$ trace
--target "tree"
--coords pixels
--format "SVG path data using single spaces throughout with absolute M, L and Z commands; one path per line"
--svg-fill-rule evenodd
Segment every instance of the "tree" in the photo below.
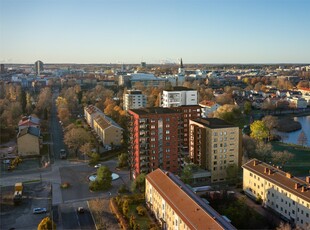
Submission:
M 236 181 L 238 174 L 238 166 L 235 164 L 230 164 L 232 165 L 228 165 L 227 170 L 226 168 L 227 179 L 232 182 Z
M 107 189 L 111 187 L 112 185 L 112 173 L 108 167 L 106 166 L 101 166 L 97 171 L 97 177 L 96 179 L 101 185 L 102 183 L 103 189 Z
M 258 121 L 260 120 L 253 122 L 250 126 L 251 133 L 250 136 L 255 139 L 259 141 L 262 141 L 268 137 L 269 133 L 268 129 L 264 123 L 263 121 Z
M 70 148 L 74 149 L 75 153 L 76 157 L 77 156 L 79 148 L 83 145 L 91 140 L 89 133 L 84 129 L 82 128 L 72 128 L 72 129 L 65 133 L 64 140 L 65 144 Z
M 272 156 L 273 149 L 271 144 L 269 143 L 267 143 L 267 144 L 261 141 L 259 141 L 256 143 L 256 147 L 255 152 L 253 157 L 263 161 L 266 162 L 271 160 Z
M 122 168 L 128 166 L 128 155 L 127 153 L 123 153 L 119 155 L 118 158 L 118 167 Z
M 277 127 L 278 123 L 278 118 L 274 116 L 268 115 L 269 116 L 265 116 L 262 120 L 265 125 L 268 129 L 268 138 L 270 141 L 271 133 L 272 135 L 272 130 Z
M 182 171 L 181 178 L 181 179 L 185 184 L 189 184 L 191 181 L 193 177 L 192 164 L 189 164 L 185 165 L 185 166 Z
M 38 228 L 38 230 L 56 230 L 56 224 L 49 218 L 51 217 L 46 217 L 39 223 Z
M 132 183 L 131 186 L 131 190 L 134 192 L 144 192 L 145 190 L 145 180 L 146 174 L 142 173 L 141 174 L 140 173 Z
M 308 139 L 304 131 L 302 130 L 298 137 L 298 144 L 302 145 L 303 146 L 307 143 Z
M 248 115 L 251 113 L 252 108 L 252 104 L 248 101 L 247 100 L 244 104 L 244 112 L 247 116 Z
M 282 151 L 278 151 L 272 152 L 271 156 L 272 158 L 272 162 L 276 164 L 280 164 L 282 166 L 284 165 L 290 160 L 294 157 L 294 155 L 286 150 Z

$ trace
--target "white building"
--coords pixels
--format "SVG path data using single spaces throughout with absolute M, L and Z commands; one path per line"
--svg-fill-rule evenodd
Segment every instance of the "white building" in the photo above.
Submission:
M 141 108 L 146 107 L 147 102 L 147 98 L 146 95 L 143 95 L 141 90 L 128 90 L 126 94 L 124 94 L 123 99 L 123 109 L 127 111 L 127 110 L 132 109 L 137 109 Z
M 209 114 L 217 110 L 220 106 L 220 105 L 213 101 L 204 100 L 199 103 L 199 106 L 201 106 L 201 117 L 206 118 L 207 118 Z
M 307 108 L 308 104 L 307 100 L 304 98 L 294 97 L 292 98 L 288 98 L 288 101 L 293 104 L 295 108 L 300 109 L 302 109 Z
M 162 96 L 162 107 L 177 107 L 185 105 L 197 105 L 198 96 L 197 95 L 197 90 L 190 89 L 185 87 L 173 87 L 173 89 L 171 90 L 164 90 Z
M 253 159 L 242 166 L 243 170 L 243 189 L 246 194 L 256 199 L 261 199 L 263 206 L 271 209 L 281 215 L 282 218 L 294 225 L 296 225 L 304 229 L 310 229 L 310 177 L 306 177 L 305 181 L 292 176 L 292 175 L 267 164 L 254 159 Z

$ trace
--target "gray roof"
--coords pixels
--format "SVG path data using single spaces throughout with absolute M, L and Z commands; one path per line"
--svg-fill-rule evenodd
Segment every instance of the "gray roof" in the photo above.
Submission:
M 40 135 L 40 129 L 35 127 L 29 126 L 31 127 L 26 127 L 20 130 L 17 137 L 20 137 L 26 134 L 31 134 L 31 135 L 39 137 Z

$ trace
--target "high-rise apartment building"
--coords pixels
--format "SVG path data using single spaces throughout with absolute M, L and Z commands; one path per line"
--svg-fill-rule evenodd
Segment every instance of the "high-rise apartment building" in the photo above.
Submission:
M 243 189 L 246 194 L 256 199 L 260 199 L 264 207 L 271 209 L 280 215 L 282 219 L 283 219 L 290 223 L 291 225 L 300 227 L 300 229 L 310 229 L 310 177 L 308 176 L 305 181 L 290 174 L 270 165 L 255 159 L 253 159 L 242 166 L 243 170 Z
M 181 114 L 178 112 L 168 108 L 148 108 L 128 110 L 128 114 L 130 115 L 130 126 L 129 124 L 130 135 L 129 152 L 130 158 L 131 176 L 134 178 L 141 173 L 148 173 L 158 168 L 160 168 L 175 173 L 177 173 L 179 169 L 179 159 L 181 152 L 181 136 L 180 138 L 181 131 L 180 127 L 181 123 Z
M 147 98 L 146 95 L 143 95 L 141 90 L 127 90 L 127 93 L 124 94 L 123 99 L 123 109 L 127 111 L 127 110 L 132 109 L 137 109 L 146 107 L 147 102 Z
M 162 94 L 162 107 L 176 107 L 186 105 L 196 105 L 198 104 L 197 100 L 198 102 L 197 90 L 190 89 L 186 87 L 181 87 L 178 86 L 174 87 L 170 90 L 164 90 Z
M 35 71 L 37 75 L 41 75 L 40 74 L 44 69 L 44 65 L 42 61 L 39 60 L 35 62 Z
M 227 168 L 232 167 L 236 168 L 240 167 L 241 161 L 241 140 L 242 142 L 241 134 L 239 127 L 231 125 L 221 119 L 213 118 L 199 118 L 195 120 L 190 120 L 189 135 L 190 141 L 189 148 L 189 152 L 192 162 L 211 172 L 211 181 L 212 183 L 225 181 L 229 175 L 227 175 Z

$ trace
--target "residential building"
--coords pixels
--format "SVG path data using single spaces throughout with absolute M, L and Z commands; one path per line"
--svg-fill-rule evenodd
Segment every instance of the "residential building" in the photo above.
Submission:
M 115 122 L 110 118 L 104 114 L 100 114 L 95 117 L 93 122 L 94 126 L 94 130 L 99 137 L 102 142 L 103 146 L 120 146 L 122 142 L 123 136 L 123 129 Z
M 180 138 L 181 130 L 181 114 L 178 112 L 168 108 L 162 108 L 156 107 L 154 108 L 148 108 L 128 110 L 130 118 L 129 130 L 130 134 L 129 152 L 131 172 L 131 176 L 134 178 L 141 173 L 148 173 L 158 168 L 159 168 L 176 173 L 179 169 L 179 159 L 181 152 L 181 136 Z
M 99 109 L 95 106 L 91 105 L 84 107 L 84 113 L 87 124 L 93 129 L 104 146 L 109 146 L 112 144 L 115 146 L 121 145 L 123 136 L 123 134 L 122 136 L 123 130 L 117 123 L 107 116 Z
M 201 107 L 198 105 L 183 105 L 185 106 L 171 107 L 171 109 L 180 113 L 181 113 L 181 122 L 180 126 L 181 136 L 181 144 L 182 150 L 188 152 L 189 146 L 189 123 L 190 119 L 193 119 L 200 118 L 201 114 Z
M 204 100 L 200 102 L 199 105 L 201 108 L 201 117 L 206 118 L 207 118 L 209 114 L 217 110 L 220 106 L 220 105 L 213 101 L 205 100 Z
M 190 120 L 189 135 L 190 140 L 189 149 L 190 157 L 193 163 L 198 164 L 202 168 L 211 172 L 211 183 L 226 181 L 231 175 L 227 175 L 227 168 L 232 167 L 239 168 L 241 164 L 241 145 L 242 141 L 241 134 L 239 127 L 229 124 L 223 120 L 216 118 L 199 118 L 195 120 Z
M 40 120 L 41 119 L 30 116 L 24 116 L 19 122 L 18 124 L 19 130 L 20 131 L 25 128 L 28 127 L 35 127 L 40 129 Z
M 44 69 L 44 65 L 42 61 L 39 60 L 35 62 L 35 71 L 37 75 L 41 75 L 40 74 Z
M 40 129 L 35 127 L 29 126 L 31 127 L 27 127 L 20 130 L 17 136 L 17 143 L 18 151 L 18 155 L 23 156 L 29 156 L 36 155 L 40 155 L 40 147 L 41 143 L 40 134 Z
M 127 93 L 124 94 L 123 99 L 123 109 L 127 111 L 127 110 L 132 109 L 137 109 L 146 107 L 147 102 L 147 98 L 146 95 L 143 95 L 141 90 L 127 90 Z
M 306 180 L 299 179 L 290 174 L 270 165 L 255 159 L 253 159 L 242 166 L 243 170 L 243 189 L 246 194 L 256 199 L 261 199 L 264 207 L 269 208 L 281 215 L 282 219 L 286 220 L 292 224 L 300 227 L 304 229 L 310 229 L 310 177 L 306 177 Z
M 161 225 L 161 229 L 177 229 L 181 230 L 196 229 L 210 229 L 214 230 L 221 229 L 234 230 L 236 228 L 204 201 L 199 197 L 180 180 L 170 172 L 166 172 L 160 169 L 157 169 L 146 176 L 145 198 L 147 205 Z
M 141 84 L 145 87 L 152 87 L 150 86 L 157 87 L 163 84 L 163 86 L 166 84 L 167 80 L 162 78 L 157 78 L 154 74 L 146 73 L 130 73 L 126 75 L 120 75 L 119 78 L 119 85 L 131 88 L 131 87 L 135 87 L 136 84 Z
M 293 107 L 297 109 L 302 109 L 307 108 L 308 104 L 308 102 L 305 98 L 301 97 L 302 98 L 296 97 L 291 97 L 293 98 L 288 98 L 288 100 Z
M 162 107 L 176 107 L 184 105 L 197 105 L 198 96 L 197 95 L 197 90 L 190 89 L 185 87 L 181 87 L 177 86 L 179 87 L 173 87 L 173 89 L 171 90 L 164 90 L 162 94 Z

